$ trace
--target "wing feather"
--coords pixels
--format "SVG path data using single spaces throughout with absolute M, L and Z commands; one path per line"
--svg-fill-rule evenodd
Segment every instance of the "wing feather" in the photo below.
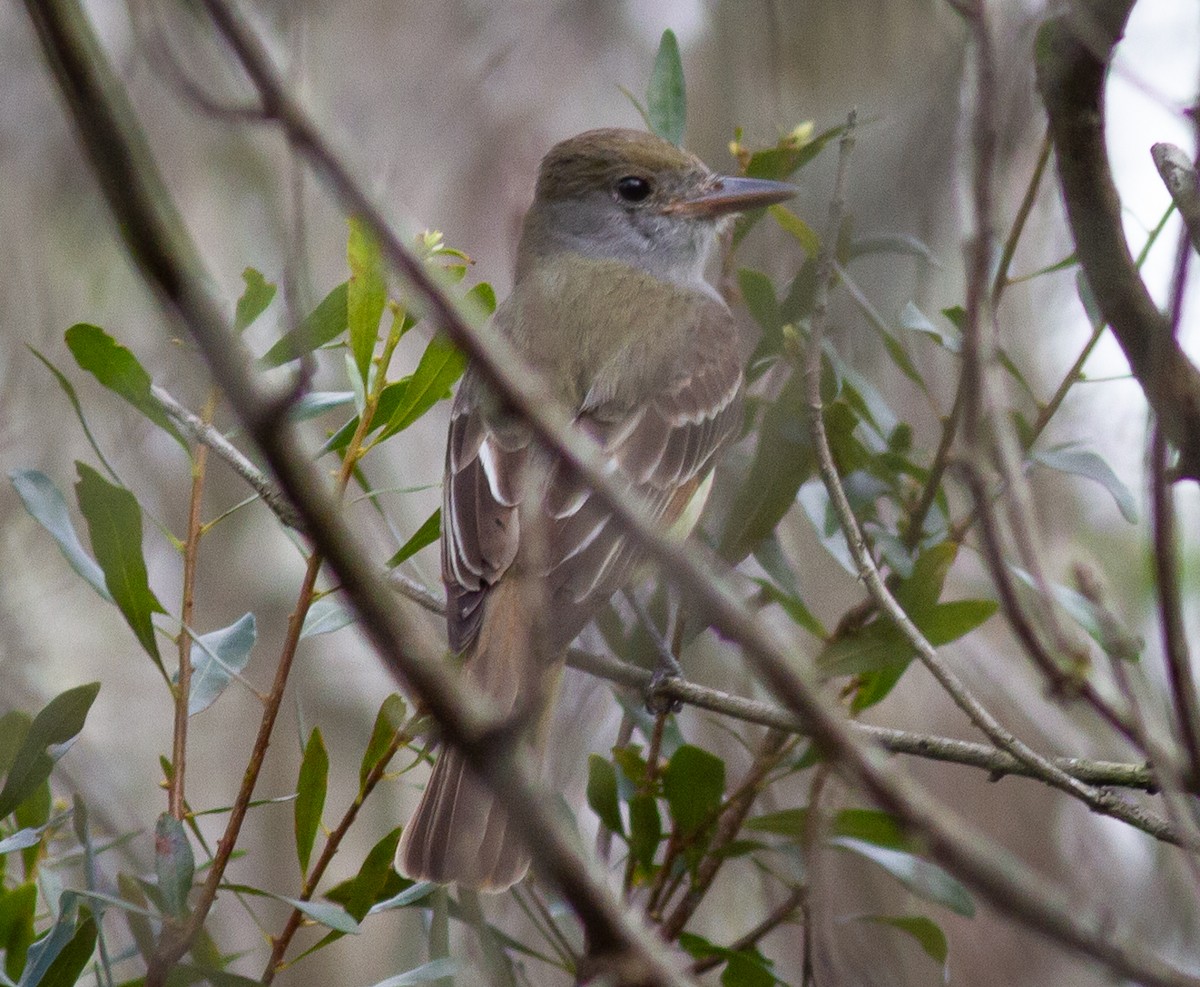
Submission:
M 565 648 L 588 621 L 597 607 L 625 581 L 641 556 L 609 514 L 566 464 L 537 457 L 530 432 L 510 416 L 496 414 L 470 370 L 453 408 L 448 444 L 443 525 L 443 578 L 446 584 L 451 648 L 461 652 L 476 638 L 489 589 L 514 565 L 538 565 L 551 611 L 552 650 Z M 631 488 L 666 527 L 677 519 L 712 467 L 718 451 L 739 428 L 742 372 L 731 323 L 705 335 L 670 367 L 664 385 L 630 406 L 607 394 L 600 405 L 585 400 L 575 422 L 599 441 Z M 542 471 L 540 516 L 545 520 L 538 561 L 521 562 L 521 506 L 528 492 L 529 467 L 538 461 Z

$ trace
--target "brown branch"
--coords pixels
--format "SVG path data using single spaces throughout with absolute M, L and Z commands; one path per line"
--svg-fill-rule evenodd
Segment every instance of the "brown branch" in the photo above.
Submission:
M 1179 451 L 1179 476 L 1200 480 L 1200 370 L 1189 361 L 1139 276 L 1124 235 L 1120 201 L 1111 173 L 1105 141 L 1104 82 L 1112 56 L 1135 0 L 1079 0 L 1065 13 L 1049 18 L 1038 32 L 1036 65 L 1039 88 L 1048 114 L 1062 190 L 1078 258 L 1101 312 L 1109 323 L 1165 435 Z
M 203 528 L 202 519 L 202 501 L 207 469 L 208 446 L 197 443 L 192 462 L 192 478 L 187 531 L 184 544 L 183 580 L 180 618 L 181 626 L 177 642 L 179 666 L 174 693 L 174 715 L 171 764 L 172 770 L 168 785 L 168 810 L 178 820 L 183 820 L 187 812 L 185 789 L 188 726 L 192 668 L 191 659 L 192 636 L 189 631 L 193 621 L 196 568 Z M 211 388 L 201 420 L 211 419 L 218 394 Z
M 889 753 L 916 757 L 980 769 L 997 779 L 1008 775 L 1039 779 L 1035 769 L 992 745 L 859 723 L 849 723 L 850 730 Z M 721 715 L 793 734 L 809 736 L 812 732 L 800 716 L 780 706 L 731 694 L 681 679 L 672 679 L 663 683 L 662 696 Z M 1103 761 L 1069 757 L 1052 758 L 1058 768 L 1089 784 L 1156 792 L 1160 785 L 1154 774 L 1143 764 Z M 567 661 L 571 667 L 633 689 L 641 693 L 649 686 L 653 673 L 617 659 L 572 649 Z

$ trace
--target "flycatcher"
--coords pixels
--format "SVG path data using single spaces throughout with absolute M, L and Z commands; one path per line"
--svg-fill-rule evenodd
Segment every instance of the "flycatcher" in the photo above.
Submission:
M 539 374 L 554 397 L 574 411 L 575 424 L 598 440 L 627 483 L 666 527 L 682 528 L 697 517 L 719 449 L 739 430 L 743 379 L 737 332 L 730 311 L 704 274 L 723 227 L 734 212 L 784 201 L 796 190 L 785 183 L 715 175 L 698 158 L 647 132 L 602 128 L 555 145 L 541 164 L 534 200 L 524 219 L 512 292 L 494 315 L 494 324 Z M 441 542 L 450 648 L 464 656 L 466 675 L 503 716 L 545 705 L 554 692 L 566 649 L 605 601 L 631 577 L 640 554 L 605 508 L 563 463 L 540 449 L 529 432 L 469 366 L 452 407 L 446 458 Z M 506 812 L 453 748 L 441 750 L 419 807 L 404 832 L 397 863 L 410 878 L 501 891 L 522 879 L 532 854 Z

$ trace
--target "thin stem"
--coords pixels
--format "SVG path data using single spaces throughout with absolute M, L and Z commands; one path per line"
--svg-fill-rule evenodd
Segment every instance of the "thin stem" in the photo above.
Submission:
M 187 531 L 184 546 L 182 598 L 180 620 L 182 625 L 178 635 L 178 680 L 176 685 L 172 748 L 172 772 L 168 787 L 168 810 L 176 820 L 183 820 L 186 814 L 185 779 L 186 771 L 187 733 L 192 670 L 191 657 L 192 636 L 188 631 L 192 623 L 194 607 L 196 568 L 203 528 L 202 519 L 202 501 L 206 474 L 208 446 L 197 442 L 192 460 L 192 478 Z M 210 421 L 214 413 L 218 394 L 215 389 L 210 389 L 201 417 L 204 422 Z

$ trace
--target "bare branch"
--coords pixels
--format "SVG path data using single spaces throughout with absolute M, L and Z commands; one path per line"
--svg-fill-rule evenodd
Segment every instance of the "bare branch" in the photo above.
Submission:
M 1200 480 L 1200 370 L 1188 360 L 1138 273 L 1124 235 L 1119 197 L 1111 174 L 1105 141 L 1104 82 L 1113 52 L 1135 0 L 1079 0 L 1065 13 L 1049 18 L 1038 33 L 1036 62 L 1039 86 L 1049 119 L 1063 194 L 1079 260 L 1098 305 L 1117 338 L 1166 437 L 1180 451 L 1179 476 Z
M 1166 187 L 1182 218 L 1194 249 L 1200 253 L 1200 179 L 1195 168 L 1181 149 L 1169 143 L 1157 143 L 1151 147 L 1152 158 Z

